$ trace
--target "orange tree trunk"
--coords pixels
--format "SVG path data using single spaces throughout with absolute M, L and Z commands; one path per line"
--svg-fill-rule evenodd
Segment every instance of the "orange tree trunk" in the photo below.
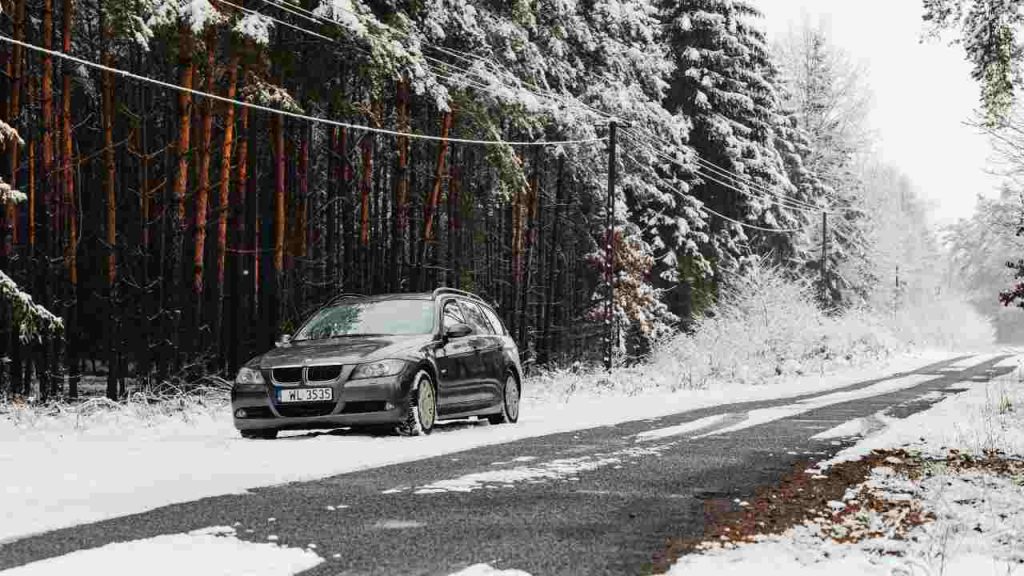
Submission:
M 182 91 L 178 93 L 178 132 L 176 146 L 177 163 L 172 190 L 175 205 L 171 213 L 171 249 L 166 270 L 170 274 L 169 291 L 172 311 L 171 324 L 167 329 L 171 332 L 171 343 L 175 355 L 172 359 L 172 366 L 176 369 L 180 360 L 179 352 L 181 341 L 179 316 L 176 312 L 181 310 L 180 290 L 184 249 L 184 238 L 187 225 L 186 220 L 186 197 L 189 173 L 189 158 L 191 143 L 191 122 L 192 98 L 188 92 Z M 182 25 L 179 30 L 179 45 L 178 62 L 180 78 L 178 84 L 190 90 L 193 86 L 194 65 L 192 59 L 192 49 L 193 39 L 188 26 Z
M 114 81 L 112 73 L 104 72 L 102 76 L 103 110 L 103 119 L 104 165 L 105 173 L 104 184 L 106 200 L 106 232 L 107 254 L 107 277 L 108 287 L 113 288 L 117 279 L 117 259 L 116 255 L 117 241 L 116 237 L 117 225 L 116 172 L 115 154 L 113 138 L 113 126 L 115 110 L 114 101 Z M 113 65 L 113 57 L 108 51 L 101 56 L 105 66 Z
M 227 244 L 227 232 L 228 224 L 231 164 L 234 142 L 234 125 L 235 109 L 232 104 L 227 107 L 224 123 L 225 128 L 221 159 L 218 206 L 217 257 L 216 255 L 217 268 L 216 272 L 217 278 L 218 300 L 222 300 L 224 296 L 224 290 Z M 227 96 L 230 100 L 235 98 L 237 90 L 238 67 L 239 57 L 233 55 L 228 65 L 228 81 Z
M 408 171 L 409 157 L 409 137 L 400 136 L 397 141 L 398 149 L 396 184 L 393 212 L 392 251 L 393 268 L 392 277 L 393 288 L 398 291 L 403 271 L 407 264 L 406 238 L 409 227 L 409 175 Z M 397 100 L 398 128 L 399 132 L 408 132 L 410 126 L 409 103 L 409 87 L 407 82 L 399 81 L 397 89 Z
M 370 196 L 372 187 L 373 165 L 373 136 L 367 133 L 362 141 L 362 168 L 363 170 L 360 189 L 361 195 L 360 220 L 360 242 L 363 247 L 368 247 L 370 238 Z
M 248 226 L 247 219 L 249 201 L 247 197 L 248 187 L 248 143 L 249 109 L 243 107 L 239 113 L 240 135 L 238 151 L 237 182 L 237 205 L 242 211 L 239 215 L 237 221 L 238 238 L 243 242 L 243 246 L 251 250 L 244 256 L 251 259 L 253 271 L 251 281 L 253 299 L 252 310 L 258 310 L 259 284 L 259 257 L 256 251 L 258 241 L 249 242 L 247 231 Z M 253 234 L 258 229 L 259 223 L 256 219 Z M 254 211 L 254 218 L 258 218 L 258 211 Z M 245 271 L 245 265 L 240 268 Z
M 173 193 L 175 202 L 174 219 L 174 224 L 177 234 L 182 235 L 186 224 L 186 208 L 185 204 L 188 181 L 191 128 L 191 117 L 192 99 L 189 93 L 183 91 L 179 92 L 178 105 L 177 169 L 174 182 Z M 181 32 L 181 46 L 179 58 L 180 74 L 180 85 L 191 90 L 193 82 L 193 65 L 191 57 L 191 43 L 190 32 L 184 27 Z
M 428 243 L 434 240 L 434 222 L 444 177 L 449 135 L 453 120 L 450 110 L 443 115 L 441 138 L 436 165 L 434 184 L 425 207 L 424 244 L 424 253 Z
M 36 239 L 36 222 L 35 218 L 37 201 L 36 194 L 36 180 L 35 176 L 36 170 L 36 143 L 33 139 L 29 144 L 28 190 L 28 238 L 30 249 L 30 253 L 34 255 L 34 250 Z
M 300 151 L 298 171 L 298 191 L 300 199 L 299 213 L 298 217 L 299 221 L 298 256 L 304 258 L 308 256 L 309 244 L 309 211 L 308 186 L 309 142 L 307 139 L 304 138 L 300 146 Z
M 66 261 L 68 277 L 72 287 L 77 286 L 78 279 L 77 254 L 78 229 L 72 159 L 73 155 L 71 102 L 72 79 L 69 71 L 66 67 L 62 79 L 62 144 L 64 201 L 67 207 L 69 228 Z M 72 20 L 74 11 L 72 0 L 64 0 L 63 5 L 62 40 L 62 48 L 65 53 L 71 53 Z M 106 146 L 112 146 L 112 137 L 109 142 L 104 141 Z M 110 150 L 111 156 L 114 151 Z
M 42 162 L 44 201 L 47 211 L 51 209 L 53 200 L 50 186 L 54 160 L 53 153 L 54 124 L 53 111 L 53 89 L 52 85 L 53 71 L 53 58 L 45 53 L 42 58 L 41 101 L 42 108 L 41 112 L 43 133 L 42 140 Z M 44 49 L 53 49 L 53 9 L 52 0 L 44 0 L 42 29 Z M 46 246 L 52 245 L 52 239 Z
M 200 147 L 196 201 L 195 228 L 195 242 L 193 260 L 193 290 L 196 295 L 197 311 L 201 305 L 204 288 L 204 259 L 207 230 L 206 221 L 208 210 L 210 181 L 209 176 L 211 161 L 211 147 L 213 118 L 212 101 L 208 99 L 202 105 L 201 120 Z M 206 39 L 206 55 L 207 53 L 205 92 L 212 94 L 214 90 L 214 51 L 216 40 L 216 30 L 211 27 Z M 197 313 L 196 322 L 200 322 L 201 318 Z
M 286 190 L 285 185 L 285 150 L 283 117 L 275 115 L 272 121 L 274 145 L 275 179 L 274 214 L 274 241 L 273 264 L 279 283 L 283 272 L 284 254 L 284 243 L 286 230 L 285 213 Z
M 17 120 L 20 114 L 20 102 L 23 68 L 24 50 L 19 46 L 14 46 L 12 50 L 11 75 L 11 89 L 8 118 L 11 125 L 18 129 Z M 15 39 L 24 41 L 25 31 L 25 0 L 18 0 L 14 10 L 13 30 Z M 17 180 L 20 148 L 17 142 L 10 142 L 9 147 L 10 185 L 14 190 L 18 184 Z M 7 208 L 7 224 L 11 229 L 11 239 L 13 243 L 18 243 L 18 229 L 16 223 L 16 206 L 10 202 Z

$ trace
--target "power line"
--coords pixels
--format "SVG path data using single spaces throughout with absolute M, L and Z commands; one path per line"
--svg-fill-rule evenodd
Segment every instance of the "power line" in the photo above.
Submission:
M 499 98 L 507 96 L 507 94 L 492 86 L 473 80 L 466 75 L 457 76 L 448 70 L 452 64 L 425 54 L 420 54 L 426 61 L 426 66 L 435 76 L 446 80 L 455 87 L 460 84 L 482 92 L 489 93 Z M 219 3 L 239 9 L 248 14 L 254 14 L 291 29 L 302 32 L 322 40 L 350 48 L 372 58 L 372 53 L 351 39 L 332 38 L 309 29 L 274 17 L 255 10 L 243 7 L 226 0 L 215 0 Z M 323 25 L 324 23 L 339 24 L 307 11 L 311 16 L 306 16 L 296 11 L 300 7 L 287 7 L 283 5 L 279 5 L 271 0 L 261 0 L 266 3 L 280 8 L 291 14 L 301 17 L 315 24 Z M 510 90 L 525 93 L 540 99 L 549 100 L 554 104 L 566 105 L 566 100 L 555 95 L 533 92 L 518 86 L 510 86 L 505 84 L 501 85 Z M 593 115 L 592 109 L 581 103 L 576 103 L 575 109 Z M 319 18 L 322 22 L 313 18 Z M 478 74 L 479 78 L 484 79 Z
M 434 141 L 444 141 L 472 145 L 544 146 L 557 145 L 579 145 L 605 141 L 608 137 L 597 137 L 571 140 L 551 141 L 519 141 L 487 140 L 456 138 L 445 138 L 437 136 L 403 132 L 354 124 L 322 118 L 237 100 L 185 87 L 110 67 L 61 52 L 48 49 L 0 35 L 0 41 L 32 50 L 120 76 L 157 85 L 166 88 L 213 100 L 301 120 L 355 130 L 398 137 Z
M 516 77 L 492 59 L 445 47 L 432 44 L 408 32 L 378 21 L 378 25 L 420 45 L 430 48 L 458 59 L 470 65 L 479 64 L 497 75 L 510 74 L 518 83 L 534 89 L 519 87 L 512 88 L 539 98 L 560 102 L 580 111 L 606 119 L 615 119 L 615 116 L 599 110 L 567 94 L 555 94 L 542 89 L 536 85 Z M 296 5 L 288 5 L 280 0 L 259 0 L 264 3 L 278 8 L 314 23 L 341 26 L 339 22 Z M 359 18 L 364 15 L 338 5 L 331 7 Z M 423 53 L 424 59 L 438 63 L 443 66 L 451 66 L 451 64 Z M 473 85 L 482 90 L 498 94 L 481 83 Z
M 804 228 L 780 229 L 782 228 L 769 228 L 743 222 L 724 215 L 712 209 L 701 203 L 696 209 L 717 217 L 728 222 L 750 229 L 764 232 L 775 233 L 794 233 L 806 231 Z M 698 200 L 677 191 L 671 190 L 675 195 L 693 200 Z M 626 156 L 633 158 L 633 160 L 639 163 L 639 161 L 627 154 Z
M 788 208 L 792 210 L 807 213 L 821 213 L 821 209 L 806 208 L 788 205 L 777 200 L 755 194 L 748 190 L 743 190 L 721 180 L 708 173 L 708 170 L 699 165 L 697 165 L 695 172 L 699 175 L 732 190 L 744 195 L 774 203 L 782 207 Z M 641 142 L 635 136 L 631 138 L 634 144 L 645 148 L 648 152 L 685 168 L 691 168 L 679 160 L 664 153 L 656 150 Z
M 748 182 L 754 190 L 742 190 L 733 185 L 726 184 L 716 180 L 719 183 L 745 195 L 775 203 L 793 210 L 818 213 L 829 210 L 761 187 L 752 182 Z M 699 165 L 722 178 L 738 179 L 736 174 L 714 164 L 695 154 L 694 156 Z M 670 158 L 657 151 L 650 149 L 650 151 L 685 167 L 689 168 L 674 158 Z M 646 144 L 639 141 L 638 136 L 634 134 L 633 141 L 642 146 Z M 778 200 L 766 199 L 764 194 L 775 196 Z M 666 145 L 673 145 L 659 138 Z M 754 192 L 761 192 L 760 196 Z
M 731 179 L 741 184 L 746 184 L 755 190 L 778 198 L 786 202 L 785 206 L 797 210 L 813 211 L 817 213 L 824 212 L 834 215 L 844 212 L 852 212 L 863 213 L 863 211 L 852 207 L 832 208 L 818 206 L 802 200 L 788 196 L 773 190 L 745 176 L 729 170 L 714 163 L 698 155 L 694 155 L 696 161 L 721 177 Z M 674 146 L 674 144 L 656 136 L 652 136 L 666 146 Z M 759 196 L 748 191 L 736 190 L 748 195 L 757 197 Z M 635 142 L 641 135 L 634 133 L 633 138 Z
M 706 210 L 714 213 L 721 218 L 758 230 L 770 232 L 784 232 L 788 233 L 793 232 L 800 232 L 804 231 L 804 228 L 781 229 L 771 229 L 743 223 L 731 219 L 723 215 L 714 212 L 709 209 Z M 707 178 L 724 186 L 732 188 L 732 187 L 704 173 L 697 172 L 702 176 Z
M 277 24 L 306 33 L 327 41 L 336 41 L 329 37 L 293 24 L 262 13 L 253 9 L 247 8 L 231 2 L 227 0 L 214 0 L 218 3 L 233 7 L 246 13 L 262 17 L 267 19 Z

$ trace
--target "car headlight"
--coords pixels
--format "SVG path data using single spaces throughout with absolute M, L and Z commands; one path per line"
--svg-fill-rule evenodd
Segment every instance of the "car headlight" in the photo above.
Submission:
M 242 386 L 256 386 L 266 384 L 262 374 L 259 370 L 246 367 L 242 367 L 237 374 L 235 381 L 236 384 Z
M 400 360 L 383 360 L 374 362 L 358 365 L 350 376 L 350 380 L 358 379 L 377 378 L 397 375 L 403 371 L 407 362 Z

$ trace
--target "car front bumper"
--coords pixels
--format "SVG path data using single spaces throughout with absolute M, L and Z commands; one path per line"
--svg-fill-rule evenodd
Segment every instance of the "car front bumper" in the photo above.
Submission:
M 234 388 L 231 395 L 234 426 L 239 430 L 271 430 L 324 429 L 354 426 L 378 425 L 399 423 L 406 417 L 409 404 L 409 395 L 415 370 L 410 368 L 399 375 L 381 378 L 305 385 L 300 387 L 316 388 L 329 387 L 333 389 L 334 400 L 329 402 L 292 403 L 282 404 L 277 399 L 277 391 L 285 388 L 269 384 L 257 389 Z M 240 411 L 244 411 L 244 416 L 240 417 Z

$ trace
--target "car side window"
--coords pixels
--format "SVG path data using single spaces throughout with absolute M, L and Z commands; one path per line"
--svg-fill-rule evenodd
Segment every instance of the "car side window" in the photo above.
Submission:
M 480 306 L 483 312 L 490 322 L 490 323 L 494 328 L 494 333 L 501 335 L 507 335 L 507 334 L 501 321 L 493 310 L 487 306 Z
M 465 318 L 456 300 L 452 299 L 445 302 L 443 308 L 443 328 L 445 329 L 459 323 L 467 323 Z
M 462 300 L 461 305 L 469 324 L 474 330 L 475 334 L 487 335 L 495 333 L 488 320 L 475 302 Z

